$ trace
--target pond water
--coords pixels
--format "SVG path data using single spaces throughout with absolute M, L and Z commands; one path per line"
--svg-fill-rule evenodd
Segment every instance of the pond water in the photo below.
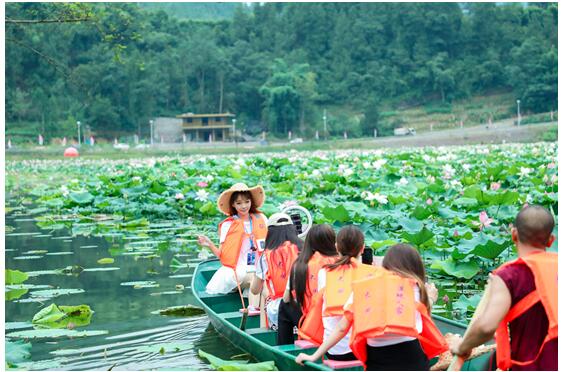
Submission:
M 12 214 L 6 216 L 6 226 L 15 228 L 5 236 L 5 268 L 33 274 L 24 284 L 39 286 L 10 296 L 14 298 L 5 302 L 6 334 L 32 329 L 31 320 L 38 311 L 53 303 L 60 305 L 89 305 L 94 312 L 90 325 L 75 328 L 79 331 L 88 330 L 108 331 L 103 335 L 77 338 L 54 338 L 32 339 L 31 360 L 19 365 L 29 370 L 110 370 L 151 370 L 155 369 L 208 370 L 208 364 L 196 355 L 199 348 L 224 359 L 244 353 L 218 334 L 209 323 L 207 316 L 183 317 L 156 315 L 151 312 L 173 306 L 195 304 L 190 289 L 193 264 L 178 268 L 170 266 L 174 257 L 183 262 L 197 260 L 190 254 L 177 253 L 169 249 L 146 255 L 129 255 L 130 247 L 136 241 L 144 241 L 150 237 L 140 234 L 142 239 L 138 240 L 137 235 L 126 238 L 121 236 L 72 236 L 69 229 L 41 230 L 31 216 Z M 49 272 L 75 265 L 85 268 L 81 273 L 66 275 Z M 44 292 L 48 289 L 72 289 L 84 291 L 50 298 L 54 293 Z M 127 282 L 151 282 L 149 287 L 137 288 Z M 110 264 L 97 263 L 101 258 L 113 258 L 114 262 Z

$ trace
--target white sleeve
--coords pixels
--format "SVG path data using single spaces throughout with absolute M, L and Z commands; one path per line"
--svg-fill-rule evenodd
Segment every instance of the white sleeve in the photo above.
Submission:
M 416 321 L 416 328 L 419 334 L 420 333 L 421 333 L 423 329 L 423 324 L 422 317 L 419 311 L 415 311 Z M 420 291 L 419 287 L 416 283 L 413 287 L 414 293 L 414 298 L 416 302 L 420 302 Z
M 224 222 L 221 226 L 220 239 L 220 244 L 222 244 L 224 242 L 228 232 L 230 228 L 232 223 L 231 221 L 226 221 L 228 222 Z
M 326 285 L 326 270 L 323 268 L 319 270 L 318 275 L 318 291 L 325 287 Z
M 353 292 L 351 292 L 349 297 L 345 304 L 344 305 L 344 309 L 346 310 L 350 309 L 353 304 Z

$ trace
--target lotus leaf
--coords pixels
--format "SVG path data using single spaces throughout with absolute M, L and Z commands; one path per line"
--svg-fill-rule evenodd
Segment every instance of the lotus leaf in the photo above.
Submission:
M 198 355 L 202 358 L 207 359 L 211 365 L 215 370 L 222 371 L 272 371 L 277 370 L 273 361 L 262 362 L 258 363 L 248 363 L 248 361 L 227 360 L 223 360 L 201 350 L 198 351 Z
M 38 338 L 53 338 L 68 337 L 72 338 L 93 336 L 104 335 L 109 333 L 105 330 L 94 330 L 86 331 L 88 330 L 81 331 L 66 329 L 37 329 L 35 330 L 29 330 L 10 333 L 6 334 L 6 337 L 11 338 L 33 339 Z
M 18 270 L 15 270 L 5 269 L 5 283 L 8 284 L 19 284 L 25 282 L 28 278 L 29 276 L 25 273 Z
M 455 261 L 450 258 L 448 260 L 442 261 L 438 260 L 434 261 L 430 268 L 434 269 L 438 269 L 452 276 L 459 278 L 471 279 L 473 277 L 479 272 L 480 268 L 478 264 L 474 261 L 463 262 L 461 261 Z

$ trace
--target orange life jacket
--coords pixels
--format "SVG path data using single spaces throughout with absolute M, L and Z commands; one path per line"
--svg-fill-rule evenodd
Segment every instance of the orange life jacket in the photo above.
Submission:
M 533 253 L 527 256 L 505 264 L 498 269 L 514 264 L 526 264 L 533 274 L 536 289 L 522 299 L 513 306 L 499 325 L 497 329 L 495 337 L 497 348 L 497 368 L 504 370 L 508 370 L 513 364 L 522 366 L 530 364 L 537 360 L 543 350 L 546 343 L 554 339 L 558 338 L 558 254 L 549 252 L 543 252 L 539 253 Z M 545 310 L 549 323 L 548 333 L 543 342 L 537 355 L 533 360 L 520 362 L 511 359 L 510 341 L 508 328 L 508 324 L 515 319 L 523 314 L 538 302 L 541 302 Z
M 221 236 L 221 228 L 224 222 L 231 221 L 231 225 L 228 231 L 224 241 L 221 245 L 220 258 L 222 265 L 235 269 L 236 267 L 243 242 L 246 237 L 250 238 L 259 252 L 264 247 L 260 247 L 262 239 L 264 242 L 267 234 L 267 229 L 265 221 L 261 214 L 250 214 L 250 218 L 252 223 L 252 230 L 251 234 L 246 234 L 244 227 L 244 221 L 236 216 L 230 216 L 220 223 L 218 227 L 218 232 Z
M 353 322 L 352 333 L 350 340 L 350 347 L 357 358 L 365 365 L 367 358 L 367 339 L 379 337 L 385 334 L 395 334 L 417 338 L 423 350 L 429 359 L 434 357 L 449 349 L 448 345 L 443 336 L 431 318 L 425 305 L 414 300 L 413 288 L 416 283 L 414 280 L 402 277 L 382 268 L 377 274 L 369 278 L 352 282 L 353 298 L 353 303 L 351 307 L 345 310 L 345 316 Z M 423 326 L 422 333 L 417 332 L 415 317 L 417 310 L 421 315 Z
M 333 263 L 340 257 L 336 255 L 334 256 L 325 256 L 319 253 L 320 252 L 315 252 L 312 256 L 308 262 L 308 276 L 306 284 L 306 288 L 305 299 L 304 304 L 301 304 L 302 312 L 303 316 L 307 314 L 312 298 L 318 291 L 318 274 L 320 269 L 324 266 Z
M 324 332 L 322 311 L 323 297 L 325 289 L 324 287 L 312 296 L 311 301 L 308 307 L 309 311 L 301 317 L 298 323 L 298 339 L 311 341 L 319 345 L 323 342 L 323 336 Z
M 374 276 L 380 268 L 375 266 L 363 264 L 352 258 L 350 265 L 343 265 L 333 270 L 326 270 L 326 281 L 324 301 L 325 301 L 325 309 L 322 316 L 342 316 L 344 313 L 344 306 L 352 292 L 352 282 L 358 280 Z
M 266 284 L 268 288 L 268 298 L 275 299 L 283 297 L 289 275 L 291 268 L 299 253 L 298 246 L 288 241 L 286 241 L 279 247 L 273 250 L 267 249 L 264 252 L 268 268 L 266 276 Z
M 319 344 L 323 342 L 324 329 L 323 324 L 323 316 L 342 316 L 344 313 L 344 306 L 350 296 L 352 289 L 352 281 L 373 276 L 380 268 L 374 266 L 362 264 L 353 258 L 350 265 L 343 265 L 333 270 L 326 271 L 326 286 L 317 292 L 312 298 L 307 315 L 301 318 L 298 330 L 298 338 L 312 341 Z M 325 309 L 322 314 L 322 308 L 325 301 Z

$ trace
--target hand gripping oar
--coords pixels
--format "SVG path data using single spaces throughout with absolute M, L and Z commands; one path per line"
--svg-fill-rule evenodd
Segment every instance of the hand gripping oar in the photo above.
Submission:
M 477 307 L 475 312 L 468 326 L 468 329 L 473 325 L 477 318 L 481 316 L 487 306 L 487 302 L 490 297 L 491 291 L 491 286 L 489 282 L 483 296 L 480 302 Z M 448 371 L 460 371 L 463 366 L 465 362 L 465 358 L 458 356 L 454 356 L 453 360 L 448 368 Z M 489 274 L 489 278 L 492 276 Z

